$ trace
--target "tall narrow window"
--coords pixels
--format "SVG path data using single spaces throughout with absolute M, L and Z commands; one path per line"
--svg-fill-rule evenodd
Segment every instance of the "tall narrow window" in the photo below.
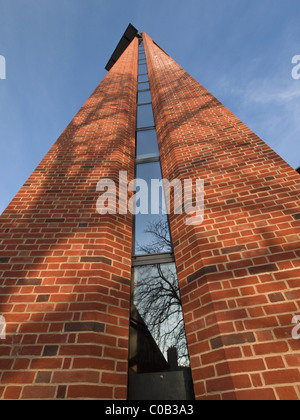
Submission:
M 132 267 L 131 310 L 130 327 L 128 399 L 137 400 L 149 399 L 168 400 L 189 400 L 194 398 L 193 388 L 185 332 L 181 301 L 168 218 L 164 196 L 164 192 L 153 191 L 152 184 L 153 180 L 161 180 L 162 176 L 157 138 L 145 54 L 142 41 L 139 48 L 137 108 L 136 155 L 135 173 L 138 185 L 134 224 Z

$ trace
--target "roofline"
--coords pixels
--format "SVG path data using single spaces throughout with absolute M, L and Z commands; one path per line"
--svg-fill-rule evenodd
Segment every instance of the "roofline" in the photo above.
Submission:
M 130 44 L 135 37 L 141 37 L 141 35 L 137 29 L 131 24 L 129 24 L 127 28 L 119 42 L 108 62 L 105 68 L 108 72 L 110 70 Z

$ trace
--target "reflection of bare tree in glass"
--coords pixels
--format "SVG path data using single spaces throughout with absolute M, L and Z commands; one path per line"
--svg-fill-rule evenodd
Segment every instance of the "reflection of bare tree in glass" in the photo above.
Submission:
M 143 253 L 146 254 L 152 254 L 166 252 L 172 252 L 172 245 L 170 237 L 169 228 L 168 222 L 166 218 L 159 218 L 159 220 L 147 223 L 147 226 L 144 232 L 151 235 L 152 241 L 148 244 L 144 245 L 138 244 L 137 247 L 139 254 Z
M 140 314 L 152 335 L 158 344 L 162 352 L 166 355 L 167 349 L 172 346 L 177 347 L 178 357 L 181 365 L 188 365 L 187 349 L 181 301 L 177 277 L 175 264 L 170 264 L 158 264 L 138 267 L 136 274 L 135 294 L 134 298 L 135 304 Z M 161 252 L 172 252 L 172 246 L 169 234 L 168 221 L 160 221 L 148 224 L 146 231 L 152 234 L 153 238 L 153 242 L 149 245 L 139 248 L 146 254 L 151 254 Z

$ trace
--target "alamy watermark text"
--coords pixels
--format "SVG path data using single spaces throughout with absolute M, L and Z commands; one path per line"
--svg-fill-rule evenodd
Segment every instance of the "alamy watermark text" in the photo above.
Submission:
M 300 55 L 295 55 L 292 59 L 292 64 L 296 64 L 295 65 L 292 70 L 292 78 L 295 80 L 299 80 L 300 78 Z
M 166 179 L 151 179 L 150 183 L 143 179 L 137 178 L 128 182 L 128 176 L 127 171 L 119 171 L 119 181 L 117 184 L 111 179 L 106 178 L 99 180 L 96 191 L 103 192 L 97 200 L 97 211 L 100 215 L 111 214 L 125 214 L 130 213 L 134 215 L 143 214 L 170 214 L 171 210 L 171 190 L 173 187 L 173 210 L 174 214 L 181 214 L 185 213 L 187 216 L 185 220 L 186 225 L 198 225 L 202 224 L 204 217 L 204 181 L 200 179 L 193 180 L 189 179 L 180 180 L 176 179 L 170 182 Z M 133 192 L 135 193 L 128 200 L 128 196 Z
M 6 321 L 4 317 L 5 316 L 0 316 L 0 340 L 5 340 L 6 338 Z
M 295 340 L 299 340 L 300 338 L 300 315 L 295 315 L 292 320 L 292 324 L 296 324 L 292 331 L 292 338 Z
M 0 79 L 6 79 L 6 60 L 4 56 L 0 55 Z

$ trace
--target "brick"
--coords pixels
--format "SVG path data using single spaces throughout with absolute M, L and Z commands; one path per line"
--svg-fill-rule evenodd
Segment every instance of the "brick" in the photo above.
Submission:
M 4 372 L 2 376 L 1 383 L 4 384 L 29 384 L 33 383 L 34 378 L 35 374 L 34 372 L 18 371 L 14 371 L 16 372 L 10 371 L 12 372 Z
M 4 394 L 4 399 L 9 400 L 15 400 L 19 399 L 22 391 L 22 386 L 8 386 Z
M 289 349 L 287 343 L 283 341 L 279 342 L 280 341 L 276 341 L 276 345 L 275 346 L 273 342 L 261 344 L 255 344 L 253 347 L 254 351 L 256 355 L 261 355 L 278 354 L 287 352 Z
M 70 383 L 99 383 L 99 373 L 95 371 L 90 371 L 86 370 L 82 371 L 78 370 L 73 370 L 75 371 L 66 371 L 54 372 L 53 375 L 52 383 L 61 383 L 65 384 Z
M 269 300 L 273 303 L 276 302 L 284 301 L 285 299 L 282 293 L 278 292 L 279 293 L 273 293 L 268 295 Z
M 299 370 L 297 369 L 282 369 L 280 370 L 272 371 L 268 372 L 264 372 L 263 375 L 265 381 L 267 385 L 284 384 L 289 384 L 299 382 L 300 374 Z
M 109 373 L 104 372 L 101 377 L 103 385 L 104 384 L 121 385 L 126 385 L 127 383 L 127 374 Z
M 59 351 L 59 355 L 64 356 L 101 356 L 102 352 L 101 350 L 102 350 L 100 346 L 94 345 L 84 345 L 86 346 L 80 345 L 62 345 Z
M 113 387 L 104 386 L 88 385 L 70 385 L 68 388 L 67 394 L 67 398 L 76 399 L 81 399 L 83 398 L 104 400 L 108 399 L 112 399 L 113 393 Z
M 266 264 L 266 265 L 251 267 L 248 268 L 250 274 L 257 274 L 271 272 L 278 271 L 278 268 L 276 264 Z
M 215 338 L 211 340 L 211 343 L 212 349 L 216 349 L 221 347 L 247 343 L 252 343 L 256 341 L 255 337 L 253 333 L 249 332 L 249 333 L 234 334 L 226 335 Z
M 224 400 L 232 400 L 233 398 L 237 400 L 246 401 L 244 400 L 251 401 L 273 401 L 277 400 L 276 396 L 273 389 L 269 388 L 260 388 L 262 389 L 251 390 L 253 389 L 245 390 L 239 390 L 234 393 L 227 393 L 223 395 Z
M 286 367 L 283 361 L 281 356 L 272 356 L 274 357 L 270 357 L 266 358 L 266 362 L 268 369 L 278 369 Z
M 266 328 L 269 329 L 273 329 L 273 328 L 278 326 L 278 322 L 276 318 L 277 317 L 265 317 L 261 318 L 251 319 L 243 321 L 246 329 L 249 330 L 258 330 Z
M 52 356 L 56 356 L 58 352 L 59 346 L 53 345 L 46 345 L 44 349 L 43 354 L 44 358 L 46 355 L 47 357 Z
M 50 383 L 51 379 L 52 372 L 38 372 L 36 376 L 35 383 Z
M 90 257 L 86 256 L 88 257 L 81 257 L 80 261 L 83 262 L 96 262 L 103 263 L 108 265 L 112 265 L 112 260 L 104 257 Z
M 276 392 L 278 396 L 281 401 L 297 401 L 299 400 L 298 395 L 295 389 L 291 386 L 288 386 L 284 387 L 276 387 Z
M 237 246 L 228 247 L 221 249 L 221 252 L 224 254 L 229 254 L 239 252 L 246 250 L 246 247 L 243 245 L 239 245 Z
M 210 379 L 206 381 L 207 385 L 207 392 L 209 393 L 223 391 L 221 392 L 228 391 L 234 389 L 249 388 L 251 387 L 251 383 L 249 378 L 248 375 L 236 375 L 238 376 L 219 377 L 221 378 L 214 379 Z
M 67 332 L 86 332 L 90 331 L 97 332 L 103 332 L 104 330 L 104 325 L 103 323 L 93 322 L 72 322 L 70 323 L 66 323 L 65 326 L 64 330 Z
M 188 283 L 189 283 L 197 279 L 197 280 L 201 279 L 204 275 L 217 272 L 217 268 L 215 265 L 211 265 L 213 266 L 203 267 L 199 270 L 198 270 L 187 278 Z
M 41 285 L 42 281 L 42 279 L 38 278 L 37 279 L 33 278 L 30 278 L 26 279 L 18 279 L 17 284 L 18 285 L 26 286 L 30 286 Z
M 300 355 L 299 353 L 297 354 L 289 354 L 285 355 L 285 359 L 288 366 L 291 367 L 298 367 L 300 362 Z
M 91 358 L 78 358 L 74 359 L 73 366 L 74 369 L 94 369 L 99 371 L 103 370 L 108 371 L 114 371 L 115 367 L 115 361 L 113 360 L 101 358 L 93 358 L 89 357 Z
M 289 313 L 293 314 L 293 312 L 297 311 L 297 308 L 294 302 L 287 302 L 285 303 L 274 303 L 269 305 L 265 305 L 264 307 L 264 311 L 269 315 L 276 314 L 285 313 Z
M 230 372 L 233 373 L 253 372 L 258 371 L 262 371 L 266 370 L 265 364 L 264 364 L 263 360 L 259 359 L 252 359 L 247 360 L 233 361 L 228 361 L 227 364 Z
M 221 378 L 210 380 L 207 381 L 207 392 L 209 393 L 221 391 L 225 391 L 234 389 L 234 387 L 233 382 L 231 377 L 224 377 L 226 378 Z
M 35 400 L 38 399 L 48 399 L 52 400 L 55 396 L 56 388 L 55 386 L 41 386 L 35 385 L 37 386 L 26 386 L 23 388 L 22 399 L 31 399 Z
M 58 386 L 57 390 L 56 399 L 64 399 L 66 397 L 67 387 L 68 386 L 61 385 L 59 386 Z
M 3 370 L 10 370 L 14 362 L 14 360 L 12 359 L 5 358 L 1 359 L 0 357 L 0 369 Z
M 260 374 L 252 374 L 251 377 L 251 379 L 253 387 L 258 388 L 263 386 L 262 380 L 261 379 Z

